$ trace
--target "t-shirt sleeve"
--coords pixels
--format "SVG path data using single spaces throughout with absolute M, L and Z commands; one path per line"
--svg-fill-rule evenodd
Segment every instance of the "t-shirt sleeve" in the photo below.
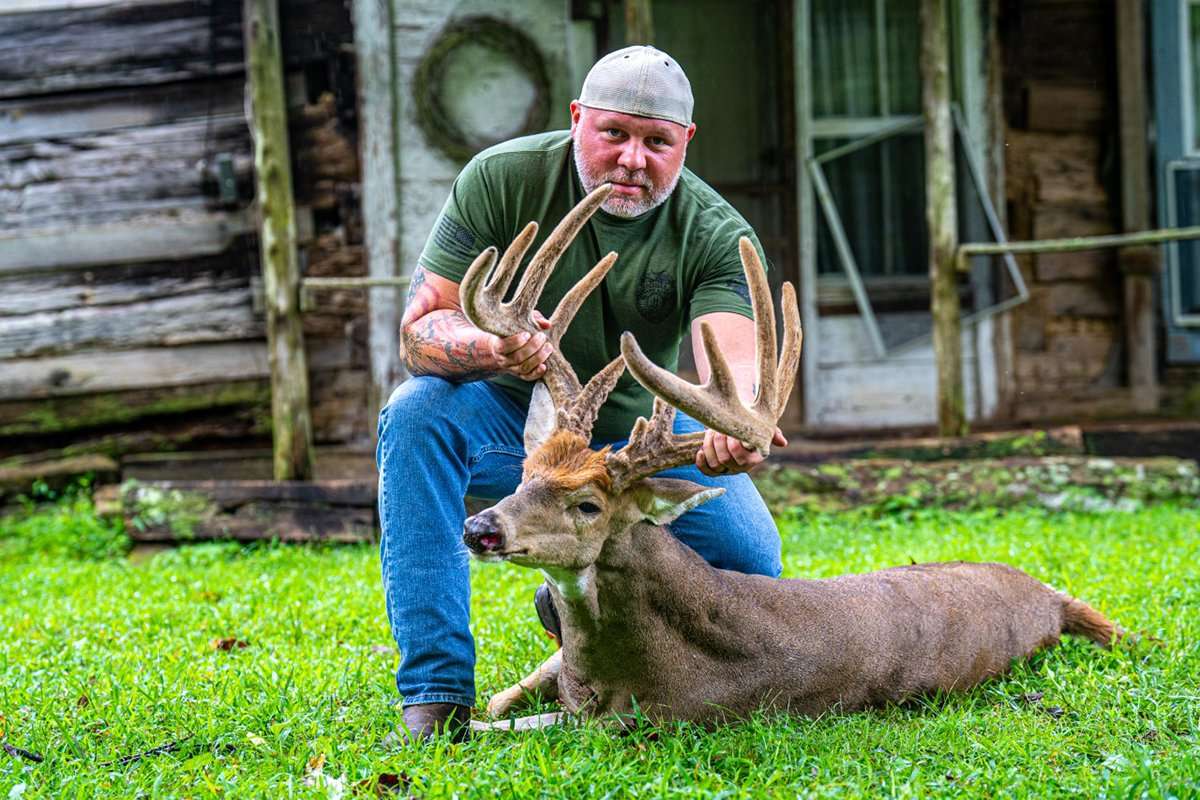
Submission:
M 720 237 L 709 250 L 709 257 L 699 276 L 689 304 L 689 323 L 703 315 L 715 312 L 732 312 L 753 319 L 749 290 L 739 255 L 738 241 L 741 236 L 750 237 L 762 261 L 765 271 L 769 273 L 770 267 L 759 242 L 752 230 L 742 227 Z
M 489 201 L 489 184 L 483 163 L 478 159 L 473 159 L 463 169 L 454 181 L 449 195 L 432 228 L 419 258 L 419 264 L 439 276 L 460 283 L 473 259 L 486 247 L 496 244 L 496 222 Z

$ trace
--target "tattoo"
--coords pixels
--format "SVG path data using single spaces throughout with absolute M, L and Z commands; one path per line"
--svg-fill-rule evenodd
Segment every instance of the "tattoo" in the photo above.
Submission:
M 461 311 L 452 309 L 434 309 L 406 326 L 401 330 L 405 362 L 410 372 L 415 375 L 438 375 L 457 382 L 470 382 L 494 374 L 489 353 L 484 344 L 489 335 L 472 326 Z

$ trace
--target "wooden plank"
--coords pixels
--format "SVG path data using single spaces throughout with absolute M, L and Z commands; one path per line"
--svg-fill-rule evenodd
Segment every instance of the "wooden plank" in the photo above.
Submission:
M 313 475 L 312 438 L 307 371 L 299 309 L 299 286 L 300 272 L 296 249 L 296 227 L 280 39 L 277 0 L 243 0 L 251 131 L 254 143 L 258 204 L 261 212 L 260 231 L 261 258 L 267 307 L 267 334 L 271 368 L 273 436 L 275 445 L 274 476 L 276 480 L 303 480 Z
M 269 378 L 267 347 L 260 341 L 138 349 L 125 351 L 80 353 L 46 358 L 13 360 L 3 363 L 4 378 L 0 383 L 0 400 L 16 400 L 165 387 Z M 314 343 L 309 361 L 314 371 L 341 368 L 350 364 L 349 343 L 325 340 Z
M 194 481 L 154 481 L 152 487 L 164 491 L 176 491 L 202 494 L 224 510 L 232 510 L 249 503 L 261 502 L 313 503 L 340 506 L 356 506 L 372 509 L 376 506 L 377 482 L 372 480 L 342 479 L 315 481 L 230 480 L 223 479 Z
M 31 273 L 100 266 L 105 264 L 184 259 L 221 253 L 228 249 L 237 237 L 254 229 L 248 212 L 165 214 L 120 222 L 81 227 L 47 228 L 25 231 L 0 233 L 0 274 Z
M 93 474 L 98 482 L 110 482 L 116 480 L 118 473 L 118 464 L 106 456 L 92 455 L 57 459 L 41 463 L 24 465 L 17 467 L 0 467 L 0 499 L 28 491 L 34 481 L 41 481 L 53 488 L 60 488 L 84 475 Z
M 231 433 L 246 435 L 253 430 L 253 420 L 248 425 L 233 418 L 235 409 L 253 409 L 262 414 L 269 406 L 269 386 L 264 379 L 235 381 L 224 381 L 198 385 L 172 385 L 84 395 L 72 395 L 0 402 L 0 437 L 35 437 L 126 424 L 151 417 L 158 419 L 171 415 L 194 415 L 200 411 L 220 409 L 230 415 Z M 153 449 L 155 437 L 151 434 L 146 437 L 148 449 Z
M 252 310 L 249 285 L 238 288 L 221 291 L 209 291 L 145 301 L 129 305 L 88 307 L 0 318 L 0 360 L 66 353 L 89 348 L 116 349 L 262 338 L 263 322 Z
M 246 190 L 235 200 L 248 204 L 253 171 L 248 131 L 241 117 L 223 116 L 204 119 L 165 122 L 146 126 L 91 134 L 83 134 L 0 146 L 0 230 L 74 226 L 122 221 L 145 214 L 167 215 L 185 210 L 202 213 L 211 207 L 216 196 L 214 154 L 232 155 L 235 182 Z
M 150 2 L 107 2 L 86 7 L 25 0 L 6 0 L 6 14 L 0 14 L 0 98 L 125 86 L 136 87 L 241 72 L 243 66 L 240 12 L 234 4 L 204 0 L 154 0 Z
M 1145 4 L 1140 0 L 1128 0 L 1117 4 L 1116 44 L 1118 73 L 1119 139 L 1120 147 L 1122 228 L 1127 231 L 1144 230 L 1150 226 L 1150 187 L 1148 149 L 1148 112 L 1147 62 L 1145 54 Z M 1157 333 L 1155 321 L 1155 276 L 1160 266 L 1159 251 L 1145 247 L 1139 252 L 1121 252 L 1118 262 L 1125 274 L 1123 292 L 1128 383 L 1133 391 L 1135 408 L 1142 413 L 1154 411 L 1159 407 L 1161 393 L 1157 372 Z
M 359 97 L 362 163 L 362 209 L 365 232 L 367 271 L 371 277 L 392 278 L 400 275 L 400 218 L 398 206 L 400 155 L 398 148 L 392 4 L 366 0 L 354 0 L 352 7 L 355 22 L 354 39 L 359 79 Z M 369 314 L 368 343 L 371 383 L 369 393 L 368 416 L 374 418 L 393 389 L 404 377 L 399 348 L 398 330 L 403 303 L 401 292 L 397 288 L 376 287 L 369 290 Z
M 966 433 L 967 424 L 963 386 L 963 359 L 960 303 L 957 286 L 958 278 L 954 255 L 957 244 L 957 226 L 953 132 L 950 115 L 949 50 L 946 0 L 922 0 L 920 8 L 921 22 L 921 49 L 922 105 L 925 124 L 926 204 L 930 258 L 931 313 L 933 318 L 933 343 L 937 373 L 937 414 L 939 433 L 943 436 L 958 436 Z
M 1079 426 L 1064 426 L 1045 430 L 998 431 L 972 434 L 964 437 L 941 438 L 935 437 L 823 442 L 796 438 L 786 447 L 772 450 L 772 463 L 822 463 L 834 460 L 868 458 L 900 458 L 915 461 L 956 460 L 1018 456 L 1085 455 L 1083 434 Z
M 247 286 L 250 252 L 235 249 L 228 254 L 203 258 L 183 263 L 159 262 L 110 266 L 104 270 L 66 272 L 0 277 L 0 317 L 52 312 L 87 307 L 93 308 L 146 302 L 201 292 L 235 291 Z
M 243 84 L 241 80 L 231 78 L 145 88 L 135 93 L 125 90 L 101 91 L 81 94 L 0 101 L 0 144 L 42 140 L 183 120 L 241 114 Z
M 127 531 L 134 542 L 180 542 L 226 540 L 251 542 L 275 540 L 290 543 L 314 543 L 318 542 L 348 544 L 377 541 L 375 514 L 372 509 L 353 507 L 322 508 L 306 504 L 291 506 L 273 503 L 243 505 L 235 514 L 215 514 L 194 520 L 184 519 L 166 523 L 136 525 L 126 524 Z
M 1172 421 L 1090 425 L 1085 428 L 1083 433 L 1088 452 L 1094 455 L 1124 457 L 1171 456 L 1196 461 L 1200 458 L 1200 423 L 1193 421 Z
M 210 479 L 214 475 L 221 475 L 224 480 L 270 480 L 272 472 L 272 451 L 268 448 L 188 452 L 142 453 L 122 458 L 123 477 L 141 480 L 169 480 L 178 481 Z M 372 482 L 378 480 L 373 452 L 345 447 L 317 447 L 316 452 L 316 469 L 314 478 L 321 481 L 349 479 Z

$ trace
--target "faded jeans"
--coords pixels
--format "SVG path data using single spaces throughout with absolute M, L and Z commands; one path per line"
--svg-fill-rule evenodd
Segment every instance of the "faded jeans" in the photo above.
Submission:
M 381 561 L 388 619 L 402 658 L 395 680 L 406 705 L 443 702 L 474 706 L 474 642 L 469 626 L 470 589 L 467 551 L 462 541 L 465 496 L 500 499 L 514 492 L 521 478 L 525 410 L 502 391 L 485 381 L 457 384 L 432 376 L 412 377 L 396 389 L 380 415 L 377 460 L 379 471 L 379 511 L 382 528 Z M 746 474 L 711 479 L 689 464 L 659 474 L 727 489 L 723 495 L 690 511 L 671 524 L 671 532 L 716 567 L 777 577 L 781 571 L 781 537 L 764 503 Z M 675 431 L 684 432 L 703 429 L 695 420 L 677 412 Z

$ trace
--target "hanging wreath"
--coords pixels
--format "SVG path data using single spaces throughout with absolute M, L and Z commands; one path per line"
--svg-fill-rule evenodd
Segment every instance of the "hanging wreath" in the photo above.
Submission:
M 457 49 L 465 45 L 480 46 L 499 53 L 518 66 L 534 87 L 534 96 L 522 121 L 518 136 L 544 130 L 550 115 L 550 83 L 545 62 L 536 43 L 520 30 L 496 18 L 474 15 L 456 20 L 447 25 L 422 58 L 414 76 L 413 91 L 417 120 L 429 143 L 456 161 L 465 162 L 481 150 L 500 141 L 464 131 L 446 108 L 443 82 L 447 63 Z

